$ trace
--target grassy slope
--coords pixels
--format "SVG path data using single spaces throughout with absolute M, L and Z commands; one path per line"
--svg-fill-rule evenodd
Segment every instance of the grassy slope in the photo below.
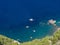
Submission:
M 9 38 L 2 35 L 0 35 L 0 43 L 4 45 L 18 45 L 18 43 L 13 41 L 16 41 L 14 40 Z
M 60 30 L 56 31 L 53 35 L 54 36 L 46 36 L 45 38 L 41 39 L 36 39 L 32 41 L 22 43 L 18 44 L 17 42 L 14 42 L 14 40 L 1 35 L 0 36 L 0 41 L 2 44 L 9 45 L 56 45 L 56 44 L 60 39 Z

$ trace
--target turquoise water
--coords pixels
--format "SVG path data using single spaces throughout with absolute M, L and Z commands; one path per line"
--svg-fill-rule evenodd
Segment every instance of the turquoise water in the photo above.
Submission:
M 46 24 L 48 23 L 45 24 L 41 23 L 41 24 L 34 26 L 31 27 L 27 29 L 26 28 L 22 29 L 20 28 L 16 29 L 12 29 L 8 30 L 10 29 L 6 30 L 2 30 L 1 29 L 0 34 L 2 34 L 11 38 L 17 40 L 21 42 L 30 41 L 36 39 L 40 39 L 46 36 L 52 35 L 53 34 L 55 30 L 54 29 L 55 27 L 51 25 Z M 36 30 L 36 32 L 33 32 L 33 30 Z M 32 38 L 33 39 L 30 38 L 31 36 Z

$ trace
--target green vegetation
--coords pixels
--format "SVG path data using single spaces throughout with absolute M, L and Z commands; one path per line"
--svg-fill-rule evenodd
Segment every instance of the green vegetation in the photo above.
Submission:
M 32 40 L 33 41 L 25 42 L 21 43 L 15 40 L 8 38 L 4 36 L 0 35 L 0 45 L 60 45 L 60 44 L 57 43 L 60 43 L 60 30 L 58 30 L 51 36 L 46 36 L 45 38 Z
M 0 35 L 0 45 L 18 45 L 19 44 L 20 45 L 18 41 L 14 40 L 4 36 Z

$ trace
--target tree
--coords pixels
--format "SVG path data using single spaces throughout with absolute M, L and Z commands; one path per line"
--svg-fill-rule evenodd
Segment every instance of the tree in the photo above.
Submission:
M 0 45 L 4 45 L 1 43 L 0 41 Z

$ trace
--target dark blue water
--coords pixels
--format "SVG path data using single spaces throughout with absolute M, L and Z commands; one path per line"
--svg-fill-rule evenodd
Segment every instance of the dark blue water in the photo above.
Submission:
M 53 19 L 59 21 L 60 19 L 60 5 L 59 0 L 1 0 L 0 3 L 0 34 L 5 35 L 12 38 L 17 40 L 18 38 L 20 42 L 21 40 L 22 42 L 32 40 L 37 38 L 41 38 L 47 35 L 49 35 L 53 33 L 54 32 L 53 28 L 54 30 L 54 27 L 50 25 L 48 25 L 46 24 L 49 19 Z M 29 22 L 28 18 L 29 19 L 32 18 L 35 20 L 33 22 Z M 31 27 L 28 29 L 26 29 L 25 26 L 28 25 Z M 34 33 L 31 31 L 33 30 L 35 29 L 37 31 Z M 42 24 L 38 24 L 41 22 L 46 23 L 44 25 Z M 31 35 L 33 37 L 34 38 L 30 39 Z

